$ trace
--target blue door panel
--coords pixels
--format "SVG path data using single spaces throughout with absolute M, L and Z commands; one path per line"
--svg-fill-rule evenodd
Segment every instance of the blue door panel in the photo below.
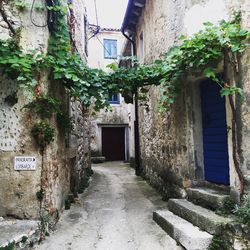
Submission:
M 208 143 L 224 144 L 223 145 L 226 143 L 227 143 L 227 138 L 224 137 L 226 136 L 219 135 L 217 136 L 204 136 L 203 139 L 204 140 Z
M 211 169 L 211 171 L 207 172 L 207 176 L 213 177 L 214 175 L 214 178 L 217 178 L 224 179 L 225 177 L 226 174 L 226 177 L 229 177 L 229 173 L 227 173 L 225 174 L 225 169 L 223 169 L 223 168 L 218 171 L 218 168 L 213 168 L 215 169 Z
M 207 106 L 207 111 L 209 111 L 213 113 L 214 112 L 214 108 L 216 108 L 216 111 L 221 112 L 223 112 L 224 108 L 222 107 L 216 107 L 216 104 L 215 106 L 211 105 L 212 106 Z M 207 104 L 203 103 L 205 104 L 203 105 L 209 105 Z
M 222 169 L 228 169 L 225 166 L 226 162 L 227 164 L 227 159 L 222 159 L 214 158 L 212 159 L 207 159 L 203 162 L 205 162 L 205 164 L 210 164 L 211 166 L 210 165 L 209 170 L 213 170 L 211 169 L 215 170 L 218 169 L 219 172 Z M 220 168 L 217 168 L 218 167 Z
M 224 172 L 224 171 L 211 170 L 208 174 L 207 172 L 206 179 L 206 181 L 208 176 L 210 180 L 213 178 L 216 180 L 220 179 L 223 183 L 224 181 L 224 177 L 225 179 Z M 229 178 L 229 175 L 225 176 L 228 178 Z
M 208 174 L 207 173 L 206 180 L 210 182 L 222 184 L 226 185 L 228 185 L 223 182 L 225 182 L 225 178 L 228 178 L 229 180 L 229 176 L 225 176 L 224 178 L 220 175 L 218 175 L 215 171 L 214 173 Z
M 219 103 L 220 104 L 224 102 L 218 101 L 211 103 L 209 101 L 205 101 L 204 103 L 205 105 L 209 104 L 210 105 L 209 109 L 212 109 L 214 107 L 218 107 Z M 211 100 L 212 99 L 216 98 L 214 96 L 210 96 Z
M 214 128 L 213 131 L 207 130 L 208 131 L 204 131 L 204 135 L 226 135 L 227 133 L 224 128 Z
M 227 157 L 225 155 L 226 152 L 224 151 L 219 152 L 217 151 L 208 151 L 204 152 L 205 159 L 212 159 L 208 157 L 212 154 L 213 156 L 212 160 L 213 159 L 227 159 Z
M 204 151 L 204 160 L 209 159 L 227 159 L 227 155 L 226 157 L 227 152 L 225 151 L 213 151 L 211 150 L 207 151 L 208 150 Z
M 220 87 L 215 83 L 210 81 L 206 81 L 202 83 L 200 88 L 201 94 L 202 123 L 203 129 L 203 141 L 204 157 L 205 179 L 210 182 L 227 185 L 229 185 L 229 165 L 228 154 L 227 135 L 226 114 L 225 103 L 225 99 L 220 96 Z
M 204 123 L 204 127 L 209 128 L 210 128 L 210 131 L 213 132 L 213 129 L 216 129 L 220 127 L 224 127 L 225 123 L 224 125 L 225 119 L 217 120 L 215 120 L 211 119 L 209 115 L 208 114 L 206 118 L 204 118 L 203 123 Z
M 227 152 L 227 148 L 226 150 L 223 144 L 221 145 L 220 145 L 213 143 L 206 143 L 206 147 L 204 148 L 204 152 L 208 151 L 206 150 L 213 151 L 220 151 Z M 204 145 L 204 142 L 203 143 Z

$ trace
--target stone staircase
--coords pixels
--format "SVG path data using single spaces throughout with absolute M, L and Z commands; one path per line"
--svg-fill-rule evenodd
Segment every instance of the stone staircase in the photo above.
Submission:
M 168 209 L 156 211 L 153 214 L 153 219 L 173 238 L 188 250 L 203 250 L 208 249 L 214 234 L 220 233 L 226 225 L 230 224 L 231 219 L 217 215 L 213 210 L 220 208 L 222 208 L 225 201 L 229 196 L 226 192 L 218 191 L 208 188 L 190 188 L 188 191 L 188 199 L 170 199 L 168 202 Z

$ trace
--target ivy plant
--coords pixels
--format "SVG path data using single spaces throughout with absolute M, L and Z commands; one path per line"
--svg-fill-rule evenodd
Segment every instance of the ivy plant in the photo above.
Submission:
M 55 132 L 53 127 L 47 122 L 45 121 L 40 121 L 42 122 L 37 122 L 34 126 L 31 132 L 38 146 L 40 146 L 42 150 L 46 148 L 46 146 L 50 144 L 54 139 Z
M 39 116 L 43 119 L 47 118 L 51 118 L 53 114 L 57 114 L 63 112 L 61 111 L 62 107 L 62 102 L 59 100 L 48 95 L 46 95 L 42 94 L 31 102 L 24 106 L 25 109 L 30 109 L 31 111 Z

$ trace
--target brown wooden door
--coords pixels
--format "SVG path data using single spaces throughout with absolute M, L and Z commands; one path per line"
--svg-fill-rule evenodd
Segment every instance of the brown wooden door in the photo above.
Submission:
M 107 161 L 124 161 L 125 159 L 125 127 L 103 127 L 102 130 L 102 155 L 105 156 Z

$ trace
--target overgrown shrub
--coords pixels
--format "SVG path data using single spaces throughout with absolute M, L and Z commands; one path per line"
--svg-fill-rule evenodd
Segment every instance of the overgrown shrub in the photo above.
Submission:
M 235 202 L 230 196 L 228 199 L 227 197 L 224 201 L 223 207 L 216 210 L 216 213 L 223 216 L 228 216 L 233 215 L 235 208 L 236 203 Z
M 9 243 L 7 246 L 3 247 L 0 247 L 0 250 L 14 250 L 15 248 L 15 242 L 13 242 Z
M 214 235 L 212 240 L 210 244 L 208 249 L 211 250 L 231 250 L 232 248 L 232 244 L 228 239 L 226 236 L 222 235 Z
M 235 208 L 234 213 L 236 217 L 236 220 L 241 223 L 245 224 L 250 227 L 250 195 L 244 195 L 243 197 L 243 201 L 241 205 L 236 205 Z

